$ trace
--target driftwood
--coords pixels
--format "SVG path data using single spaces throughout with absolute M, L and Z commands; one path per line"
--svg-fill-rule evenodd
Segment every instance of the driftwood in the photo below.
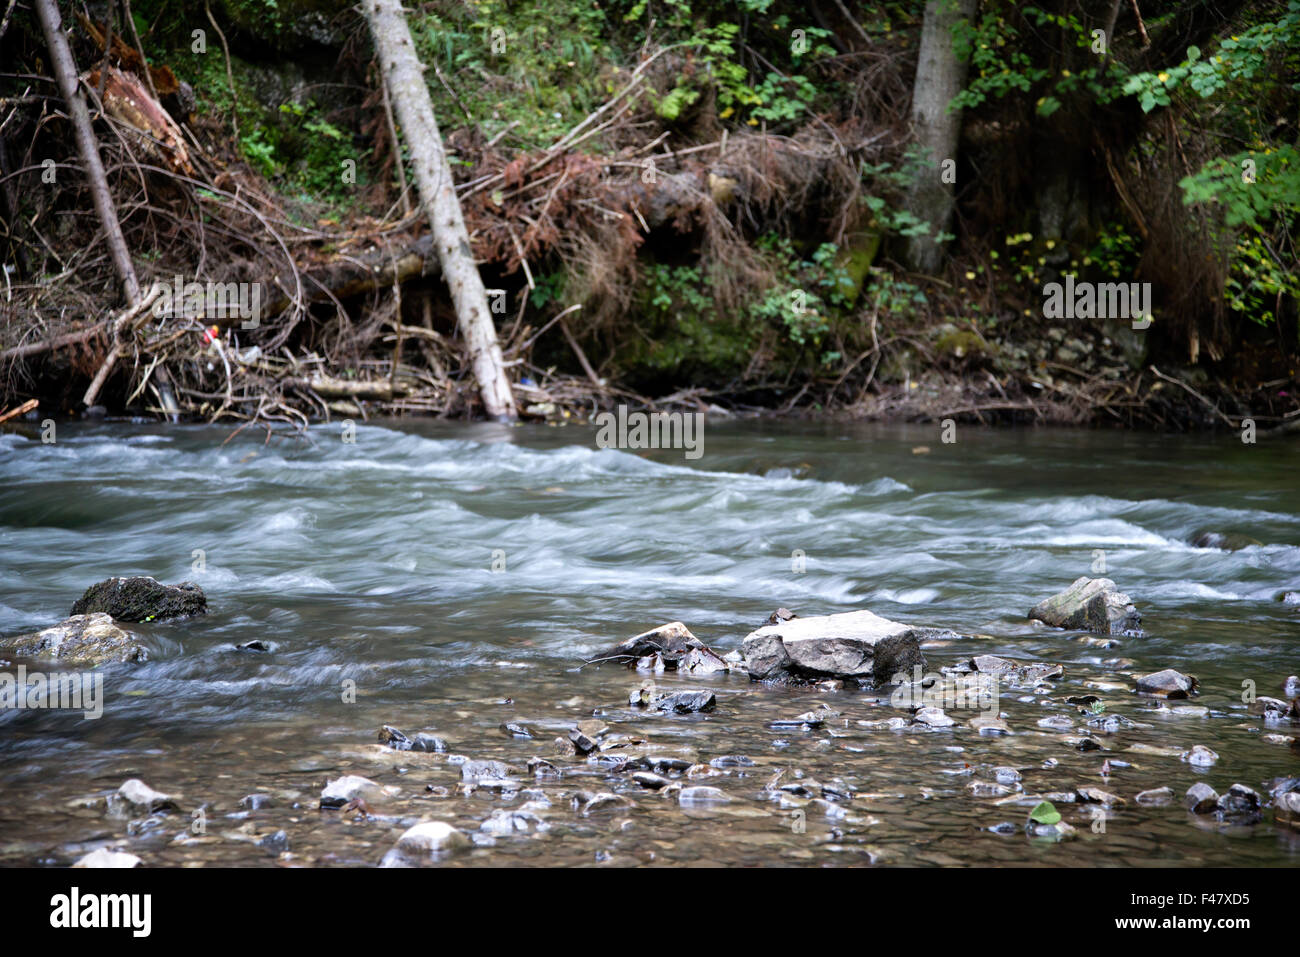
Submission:
M 423 277 L 440 275 L 440 268 L 431 233 L 402 245 L 379 246 L 360 253 L 342 253 L 317 263 L 299 264 L 298 271 L 303 287 L 303 299 L 308 303 L 340 300 Z M 266 283 L 270 291 L 263 306 L 262 318 L 272 318 L 287 309 L 293 299 L 284 291 L 293 286 L 293 276 L 287 272 L 281 272 Z M 213 320 L 213 324 L 229 326 L 241 321 L 237 316 Z

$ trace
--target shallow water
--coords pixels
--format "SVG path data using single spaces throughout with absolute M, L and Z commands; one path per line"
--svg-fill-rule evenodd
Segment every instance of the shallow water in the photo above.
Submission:
M 1300 860 L 1300 834 L 1272 823 L 1232 828 L 1187 815 L 1178 799 L 1198 779 L 1220 790 L 1300 773 L 1300 754 L 1264 736 L 1300 733 L 1247 715 L 1242 683 L 1279 698 L 1284 677 L 1300 672 L 1300 611 L 1273 598 L 1300 585 L 1300 443 L 1243 444 L 1235 437 L 961 429 L 956 444 L 941 444 L 937 428 L 708 422 L 702 458 L 595 449 L 593 428 L 402 423 L 364 424 L 346 445 L 337 425 L 314 428 L 310 446 L 204 427 L 62 425 L 56 445 L 0 434 L 0 635 L 29 631 L 60 621 L 87 585 L 114 574 L 201 583 L 212 613 L 192 622 L 131 626 L 149 639 L 148 663 L 106 666 L 103 718 L 58 711 L 0 711 L 0 864 L 66 863 L 107 841 L 153 864 L 377 865 L 405 827 L 423 818 L 449 820 L 469 835 L 497 808 L 517 808 L 538 794 L 459 791 L 457 756 L 508 761 L 551 805 L 536 812 L 545 825 L 450 855 L 442 864 L 835 864 L 1292 865 Z M 1063 664 L 1066 677 L 1042 692 L 1004 691 L 1000 705 L 1013 736 L 979 737 L 959 711 L 950 731 L 868 729 L 857 722 L 907 715 L 873 692 L 770 689 L 733 674 L 707 679 L 653 676 L 660 689 L 710 687 L 719 701 L 712 714 L 665 717 L 629 708 L 626 694 L 646 677 L 613 665 L 581 667 L 583 658 L 644 629 L 678 618 L 723 654 L 781 605 L 806 616 L 868 608 L 888 618 L 950 628 L 970 637 L 925 648 L 932 670 L 985 653 Z M 683 783 L 721 787 L 730 803 L 690 808 L 559 750 L 553 740 L 595 712 L 612 727 L 699 762 L 738 753 L 755 763 Z M 1102 556 L 1109 576 L 1136 599 L 1149 635 L 1108 647 L 1025 621 L 1028 607 L 1094 569 Z M 1058 805 L 1079 836 L 1062 844 L 1029 838 L 1020 827 L 1039 794 L 1096 785 L 1127 800 L 1101 826 L 1088 805 Z M 1065 697 L 1090 692 L 1138 726 L 1098 737 L 1107 751 L 1080 752 L 1037 721 L 1062 714 L 1082 733 L 1085 719 Z M 1131 692 L 1133 676 L 1168 666 L 1199 676 L 1209 717 L 1178 716 Z M 133 823 L 108 818 L 95 801 L 132 776 L 180 797 L 182 812 Z M 371 816 L 316 809 L 322 785 L 349 772 L 401 790 L 370 805 Z M 395 753 L 375 741 L 381 724 L 445 737 L 452 754 Z M 835 782 L 851 798 L 823 806 L 765 787 L 782 770 L 780 783 Z M 1198 530 L 1241 532 L 1262 543 L 1233 552 L 1191 547 Z M 985 797 L 969 788 L 1003 765 L 1021 770 L 1020 791 Z M 582 814 L 569 800 L 579 790 L 625 793 L 630 805 Z M 771 730 L 768 723 L 826 705 L 838 715 L 811 731 Z M 1136 806 L 1133 795 L 1166 784 L 1177 793 L 1172 807 Z M 1198 770 L 1177 756 L 1197 743 L 1219 752 L 1217 764 Z M 535 754 L 553 760 L 564 776 L 534 781 L 525 765 Z M 279 858 L 253 842 L 283 828 L 292 850 Z M 264 790 L 274 806 L 245 814 L 240 797 Z M 526 724 L 534 740 L 506 737 L 502 722 Z M 255 637 L 274 644 L 269 654 L 234 650 Z M 356 703 L 343 702 L 345 682 L 356 682 Z

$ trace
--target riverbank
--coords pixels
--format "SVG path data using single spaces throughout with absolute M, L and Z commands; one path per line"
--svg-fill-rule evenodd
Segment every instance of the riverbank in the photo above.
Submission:
M 911 7 L 813 9 L 778 3 L 738 13 L 727 6 L 614 13 L 531 0 L 508 18 L 494 4 L 431 3 L 409 15 L 444 138 L 455 188 L 518 406 L 526 420 L 584 420 L 615 405 L 890 421 L 1088 425 L 1162 430 L 1275 428 L 1300 423 L 1291 209 L 1295 206 L 1285 117 L 1294 91 L 1270 82 L 1268 96 L 1223 76 L 1284 76 L 1289 16 L 1263 24 L 1253 7 L 1231 22 L 1150 16 L 1151 34 L 1120 10 L 1114 48 L 1099 67 L 1069 19 L 1043 26 L 1035 9 L 998 11 L 979 21 L 969 83 L 953 101 L 964 118 L 944 174 L 956 219 L 915 212 L 917 186 L 935 174 L 915 156 L 913 102 L 928 78 L 915 70 L 924 17 Z M 217 5 L 218 42 L 199 53 L 190 26 L 150 0 L 138 0 L 131 31 L 80 14 L 67 21 L 76 62 L 101 65 L 92 87 L 93 133 L 143 304 L 124 310 L 119 278 L 101 246 L 70 123 L 42 120 L 51 99 L 26 87 L 46 66 L 45 43 L 34 19 L 15 17 L 0 36 L 5 58 L 28 72 L 0 77 L 0 91 L 13 105 L 0 158 L 5 277 L 0 334 L 0 415 L 35 397 L 41 417 L 121 415 L 300 429 L 310 422 L 403 415 L 472 420 L 482 415 L 474 378 L 363 23 L 346 4 Z M 1223 142 L 1261 143 L 1250 177 L 1221 176 Z M 920 235 L 942 235 L 944 256 L 922 269 L 911 250 Z M 1182 78 L 1208 70 L 1217 78 L 1181 90 Z M 494 15 L 529 27 L 489 29 Z

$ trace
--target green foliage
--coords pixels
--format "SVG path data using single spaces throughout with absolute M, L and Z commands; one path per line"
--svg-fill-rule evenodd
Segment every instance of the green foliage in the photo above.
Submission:
M 1293 77 L 1300 57 L 1300 0 L 1290 0 L 1285 14 L 1276 22 L 1265 22 L 1252 27 L 1240 34 L 1223 40 L 1214 56 L 1202 60 L 1200 48 L 1193 46 L 1188 48 L 1184 62 L 1163 71 L 1138 73 L 1128 79 L 1122 88 L 1126 94 L 1138 96 L 1143 112 L 1170 105 L 1172 92 L 1185 85 L 1203 99 L 1218 95 L 1231 86 L 1251 83 L 1264 71 L 1273 53 L 1281 51 Z M 1300 82 L 1292 82 L 1292 89 L 1300 91 Z
M 1035 65 L 1013 24 L 996 10 L 990 10 L 976 21 L 960 23 L 954 32 L 954 43 L 959 56 L 969 58 L 970 64 L 967 87 L 952 100 L 949 109 L 972 108 L 978 106 L 990 97 L 1001 98 L 1013 91 L 1027 92 L 1035 82 L 1048 76 L 1047 71 Z
M 1062 816 L 1050 801 L 1042 801 L 1032 809 L 1029 815 L 1029 820 L 1042 825 L 1055 825 L 1061 821 Z
M 1293 215 L 1300 207 L 1300 154 L 1295 147 L 1285 145 L 1273 150 L 1244 152 L 1211 160 L 1196 173 L 1183 178 L 1179 184 L 1184 191 L 1184 202 L 1188 204 L 1212 202 L 1222 204 L 1227 225 L 1260 229 L 1274 214 Z

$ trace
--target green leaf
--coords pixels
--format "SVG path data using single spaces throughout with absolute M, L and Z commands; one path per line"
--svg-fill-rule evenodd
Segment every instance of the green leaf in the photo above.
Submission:
M 1046 825 L 1054 825 L 1061 821 L 1061 815 L 1051 802 L 1043 801 L 1036 806 L 1029 814 L 1029 819 L 1036 823 Z

